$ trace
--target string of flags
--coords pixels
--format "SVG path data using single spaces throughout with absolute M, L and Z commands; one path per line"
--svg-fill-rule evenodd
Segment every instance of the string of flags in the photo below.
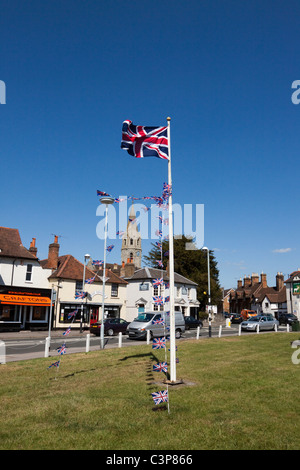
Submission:
M 71 331 L 71 327 L 76 317 L 77 312 L 78 314 L 78 309 L 76 309 L 68 314 L 67 318 L 69 319 L 67 320 L 72 320 L 70 325 L 67 328 L 62 334 L 65 337 L 69 335 Z M 63 356 L 65 353 L 66 355 L 66 343 L 64 342 L 61 346 L 57 348 L 58 355 Z M 58 372 L 58 370 L 61 363 L 61 359 L 58 360 L 48 366 L 47 369 L 56 368 Z

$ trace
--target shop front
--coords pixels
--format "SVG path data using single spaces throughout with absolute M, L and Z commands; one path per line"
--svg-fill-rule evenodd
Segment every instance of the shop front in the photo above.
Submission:
M 2 286 L 0 290 L 0 331 L 14 331 L 38 329 L 46 330 L 48 327 L 48 322 L 51 300 L 51 289 L 36 289 Z
M 102 304 L 90 303 L 77 304 L 75 303 L 61 302 L 60 305 L 59 318 L 59 322 L 56 322 L 56 327 L 64 327 L 68 324 L 69 325 L 72 323 L 75 328 L 80 327 L 81 319 L 82 317 L 82 322 L 83 328 L 88 328 L 92 324 L 97 322 L 99 317 L 101 321 L 102 311 Z M 120 318 L 120 310 L 123 304 L 105 304 L 104 309 L 104 318 Z

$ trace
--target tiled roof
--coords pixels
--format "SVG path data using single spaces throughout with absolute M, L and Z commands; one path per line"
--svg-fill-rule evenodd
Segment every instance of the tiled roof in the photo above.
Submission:
M 295 271 L 291 273 L 289 278 L 285 281 L 285 283 L 290 282 L 292 282 L 295 276 L 296 278 L 296 276 L 300 277 L 300 271 Z
M 84 265 L 71 255 L 64 255 L 58 257 L 58 266 L 56 270 L 52 273 L 49 279 L 54 279 L 54 278 L 74 280 L 82 280 L 83 278 Z M 116 274 L 111 271 L 107 268 L 106 273 L 107 278 L 106 282 L 111 283 L 123 284 L 127 284 L 127 282 Z M 95 276 L 95 272 L 86 267 L 85 275 L 85 279 L 89 279 Z M 102 283 L 102 277 L 103 273 L 101 268 L 97 274 L 94 282 L 98 282 Z M 42 260 L 41 264 L 43 268 L 47 268 L 47 260 Z
M 266 296 L 267 296 L 270 302 L 273 303 L 281 303 L 286 302 L 286 288 L 284 287 L 278 291 L 276 288 L 272 287 L 268 287 L 266 288 L 262 288 L 259 292 L 258 301 L 256 302 L 261 303 Z
M 0 257 L 9 257 L 27 259 L 32 259 L 37 260 L 36 256 L 26 249 L 22 244 L 20 236 L 18 229 L 7 228 L 5 227 L 0 227 Z
M 162 277 L 164 281 L 165 280 L 169 281 L 169 276 L 167 275 L 167 271 L 166 271 L 159 269 L 147 267 L 138 270 L 130 277 L 125 278 L 129 281 L 134 280 L 141 280 L 161 278 Z M 197 286 L 197 283 L 194 282 L 188 279 L 183 276 L 176 273 L 174 273 L 174 279 L 175 283 L 182 284 L 187 284 Z

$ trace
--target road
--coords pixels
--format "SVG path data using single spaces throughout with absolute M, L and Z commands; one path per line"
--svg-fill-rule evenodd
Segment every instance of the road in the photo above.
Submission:
M 33 335 L 36 337 L 30 337 L 26 338 L 25 332 L 17 338 L 17 335 L 10 339 L 9 333 L 0 335 L 0 363 L 17 361 L 41 357 L 45 357 L 45 347 L 47 332 L 38 332 Z M 66 343 L 67 353 L 86 352 L 87 342 L 87 331 L 81 334 L 77 332 L 65 338 L 62 334 L 56 332 L 51 338 L 49 354 L 49 357 L 57 357 L 58 353 L 57 349 L 64 343 Z M 233 324 L 230 328 L 226 328 L 224 324 L 222 327 L 221 336 L 239 335 L 239 325 Z M 119 347 L 119 336 L 110 337 L 105 336 L 105 349 Z M 88 350 L 93 351 L 100 349 L 100 338 L 90 334 L 90 342 Z M 121 347 L 145 344 L 145 341 L 130 340 L 127 335 L 123 335 Z M 194 329 L 185 332 L 181 339 L 177 340 L 177 342 L 189 339 L 195 339 L 198 331 Z M 209 338 L 209 333 L 208 326 L 201 328 L 199 340 Z M 218 337 L 220 333 L 220 325 L 212 325 L 211 337 Z M 286 326 L 280 326 L 277 331 L 287 331 Z M 242 335 L 249 334 L 257 334 L 254 332 L 241 332 Z M 259 334 L 265 334 L 269 332 L 262 332 Z

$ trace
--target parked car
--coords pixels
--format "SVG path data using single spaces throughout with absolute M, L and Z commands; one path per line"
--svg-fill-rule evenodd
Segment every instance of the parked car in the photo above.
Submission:
M 241 325 L 241 329 L 243 330 L 254 331 L 258 331 L 259 327 L 259 331 L 266 330 L 275 330 L 275 326 L 279 324 L 278 320 L 277 320 L 271 315 L 258 315 L 256 316 L 251 317 L 247 320 L 242 322 Z
M 231 317 L 231 323 L 240 323 L 244 320 L 243 319 L 241 315 L 241 314 L 236 313 L 232 313 L 230 319 Z
M 104 334 L 109 336 L 113 336 L 115 334 L 120 333 L 118 332 L 126 333 L 127 327 L 130 323 L 121 318 L 109 318 L 105 320 L 104 321 Z M 96 322 L 90 326 L 90 332 L 98 336 L 100 335 L 101 322 Z
M 203 325 L 202 321 L 195 318 L 191 316 L 186 316 L 184 317 L 185 325 L 185 329 L 188 330 L 192 328 L 197 328 L 199 325 L 202 329 Z
M 287 324 L 291 325 L 299 320 L 298 319 L 294 314 L 282 313 L 283 314 L 279 314 L 278 318 L 280 326 L 282 324 L 287 325 Z
M 158 312 L 143 312 L 138 315 L 128 326 L 128 334 L 130 339 L 146 339 L 147 335 L 147 331 L 150 330 L 150 336 L 151 338 L 164 336 L 170 325 L 170 315 L 164 312 L 156 313 Z M 178 340 L 181 336 L 181 334 L 185 332 L 185 323 L 184 318 L 182 313 L 178 311 L 175 311 L 175 335 Z

